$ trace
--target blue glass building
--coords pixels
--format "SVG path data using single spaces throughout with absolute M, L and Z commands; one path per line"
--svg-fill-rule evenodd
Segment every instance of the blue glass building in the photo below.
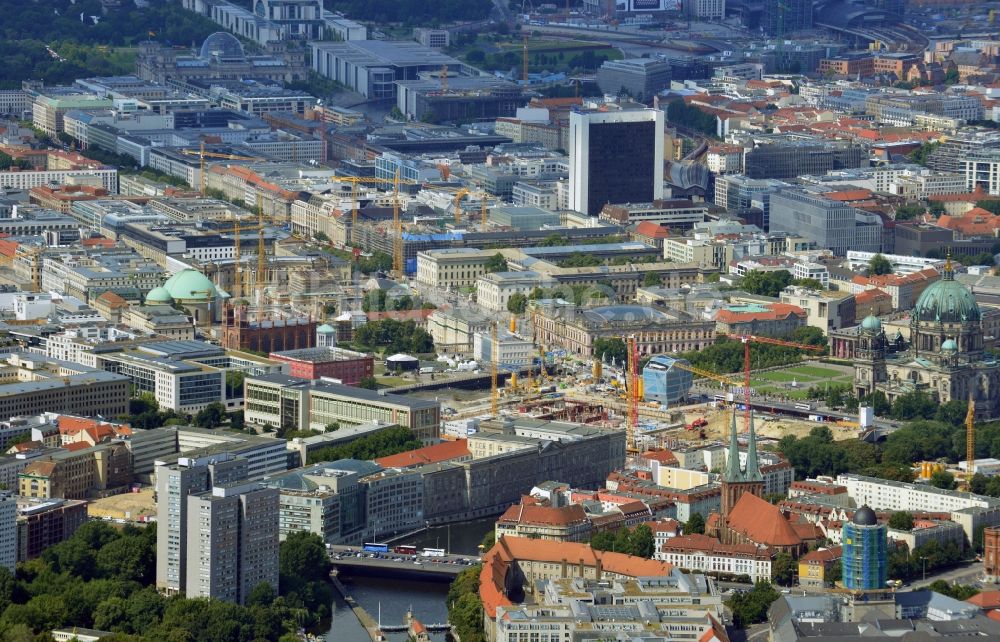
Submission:
M 644 396 L 644 401 L 656 401 L 666 406 L 677 402 L 687 395 L 692 385 L 692 373 L 675 366 L 676 363 L 688 364 L 687 360 L 677 359 L 664 355 L 653 356 L 642 371 Z
M 856 590 L 867 590 L 884 589 L 886 585 L 888 564 L 887 553 L 887 526 L 879 523 L 873 510 L 866 505 L 858 509 L 850 521 L 845 522 L 842 532 L 842 581 L 845 588 Z

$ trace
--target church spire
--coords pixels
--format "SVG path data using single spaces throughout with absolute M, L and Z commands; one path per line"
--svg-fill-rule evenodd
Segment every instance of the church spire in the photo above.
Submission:
M 759 466 L 755 429 L 754 415 L 751 411 L 748 443 L 748 447 L 746 465 L 743 473 L 745 481 L 762 481 L 763 478 Z
M 737 430 L 737 423 L 736 410 L 734 407 L 732 418 L 727 464 L 724 479 L 726 482 L 735 483 L 742 482 L 744 479 L 740 464 Z

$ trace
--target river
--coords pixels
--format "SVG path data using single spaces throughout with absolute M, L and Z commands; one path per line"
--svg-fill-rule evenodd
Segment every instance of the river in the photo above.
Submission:
M 415 617 L 425 623 L 447 622 L 447 609 L 444 603 L 450 583 L 443 581 L 426 581 L 341 575 L 340 578 L 350 594 L 372 617 L 378 619 L 381 606 L 381 621 L 387 624 L 402 624 L 408 609 L 412 608 Z M 447 548 L 451 553 L 478 555 L 478 546 L 486 533 L 494 528 L 495 518 L 488 518 L 447 526 L 436 527 L 393 543 L 413 545 L 419 547 Z M 354 614 L 339 596 L 334 600 L 329 630 L 326 635 L 327 642 L 365 642 L 370 639 Z M 406 633 L 389 633 L 386 638 L 392 642 L 404 642 L 407 638 Z M 430 637 L 437 642 L 444 640 L 444 633 L 435 633 Z

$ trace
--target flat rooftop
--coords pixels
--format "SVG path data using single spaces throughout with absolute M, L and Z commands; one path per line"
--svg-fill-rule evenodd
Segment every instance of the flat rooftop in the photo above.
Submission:
M 324 363 L 342 361 L 348 361 L 368 358 L 372 358 L 368 354 L 336 347 L 317 347 L 310 348 L 273 352 L 269 355 L 273 358 L 293 360 L 314 363 Z
M 463 65 L 457 59 L 415 42 L 403 41 L 390 41 L 366 40 L 364 41 L 332 42 L 314 42 L 310 43 L 314 50 L 333 53 L 339 57 L 348 59 L 351 63 L 366 67 L 380 67 L 434 66 Z

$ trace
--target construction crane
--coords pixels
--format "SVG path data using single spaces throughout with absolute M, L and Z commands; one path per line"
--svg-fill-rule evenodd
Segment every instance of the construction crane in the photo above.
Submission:
M 461 200 L 471 192 L 466 188 L 461 188 L 456 193 L 454 199 L 454 212 L 455 226 L 458 227 L 461 223 Z
M 626 431 L 626 451 L 630 453 L 638 453 L 638 448 L 636 442 L 636 432 L 638 428 L 639 381 L 638 374 L 638 363 L 639 359 L 636 336 L 631 335 L 626 338 L 627 360 L 627 408 Z
M 334 179 L 339 182 L 350 183 L 352 187 L 351 193 L 352 211 L 352 221 L 351 234 L 352 238 L 347 239 L 348 243 L 352 242 L 354 231 L 357 225 L 358 213 L 358 185 L 362 184 L 385 185 L 389 187 L 396 185 L 396 179 L 388 178 L 364 177 L 355 177 L 339 176 Z M 402 184 L 417 185 L 416 181 L 401 179 L 398 184 Z
M 205 144 L 202 142 L 199 150 L 185 149 L 180 150 L 181 154 L 192 156 L 198 156 L 200 159 L 200 193 L 204 198 L 206 190 L 205 158 L 214 158 L 226 160 L 255 161 L 262 161 L 267 160 L 262 157 L 235 155 L 233 154 L 225 154 L 205 151 Z
M 400 173 L 397 168 L 393 184 L 393 228 L 394 232 L 393 241 L 393 269 L 395 277 L 401 280 L 405 276 L 404 251 L 402 233 L 402 225 L 400 217 L 399 188 L 399 183 Z
M 696 367 L 688 363 L 679 361 L 675 361 L 671 366 L 687 371 L 702 377 L 711 379 L 727 385 L 739 387 L 745 382 L 733 378 Z
M 494 417 L 498 416 L 499 395 L 498 384 L 498 372 L 499 350 L 498 332 L 497 321 L 491 322 L 491 412 Z
M 817 351 L 823 351 L 822 347 L 818 346 L 753 335 L 728 335 L 732 338 L 741 341 L 744 346 L 744 384 L 745 412 L 746 432 L 750 431 L 751 411 L 751 390 L 750 386 L 751 376 L 751 362 L 750 343 L 759 343 Z
M 966 461 L 967 465 L 966 474 L 966 479 L 971 483 L 972 478 L 975 473 L 975 434 L 974 430 L 975 408 L 975 402 L 971 392 L 969 396 L 967 415 L 965 419 L 966 433 Z
M 258 310 L 258 319 L 263 319 L 265 291 L 266 275 L 264 228 L 264 217 L 261 199 L 258 193 L 257 200 L 258 230 L 257 264 L 256 281 Z
M 529 76 L 528 42 L 528 37 L 526 34 L 523 39 L 523 52 L 522 56 L 523 60 L 522 78 L 526 86 L 528 84 Z

